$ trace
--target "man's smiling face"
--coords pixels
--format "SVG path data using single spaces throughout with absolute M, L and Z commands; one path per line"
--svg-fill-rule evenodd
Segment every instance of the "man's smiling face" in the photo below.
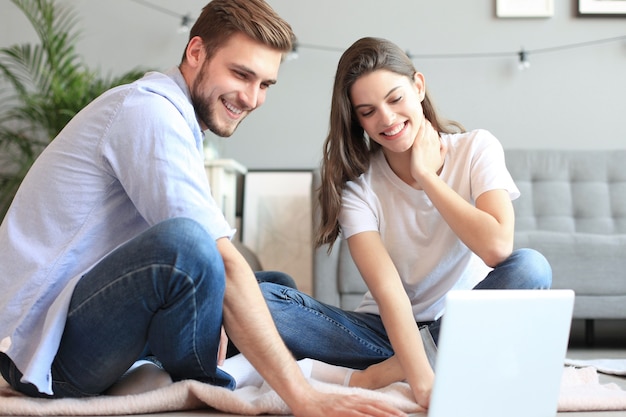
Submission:
M 218 136 L 227 137 L 232 135 L 241 121 L 253 110 L 263 104 L 266 97 L 267 89 L 276 82 L 278 72 L 282 56 L 281 52 L 271 48 L 241 33 L 236 33 L 208 60 L 204 60 L 199 68 L 197 75 L 190 87 L 191 98 L 200 124 L 203 129 L 209 129 Z

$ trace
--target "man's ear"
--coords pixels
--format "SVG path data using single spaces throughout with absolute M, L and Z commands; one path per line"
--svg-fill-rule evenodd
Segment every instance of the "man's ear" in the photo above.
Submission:
M 425 87 L 425 79 L 423 74 L 419 72 L 415 72 L 413 76 L 413 80 L 416 87 L 418 91 L 420 99 L 420 101 L 423 101 L 425 97 L 426 88 Z
M 185 52 L 186 61 L 189 66 L 193 68 L 196 68 L 201 65 L 204 61 L 204 57 L 205 53 L 204 45 L 202 39 L 198 36 L 194 36 L 188 43 Z

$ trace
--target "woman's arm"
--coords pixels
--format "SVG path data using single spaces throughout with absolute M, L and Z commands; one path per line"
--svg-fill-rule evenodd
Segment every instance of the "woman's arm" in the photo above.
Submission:
M 420 188 L 423 189 L 446 222 L 466 246 L 475 253 L 489 266 L 496 266 L 510 255 L 513 249 L 514 227 L 514 211 L 508 192 L 503 189 L 491 190 L 480 195 L 476 200 L 476 207 L 469 203 L 439 177 L 438 172 L 441 168 L 446 150 L 430 123 L 426 122 L 422 128 L 423 134 L 418 136 L 413 144 L 411 156 L 411 173 Z
M 385 248 L 378 232 L 362 232 L 348 238 L 348 245 L 352 256 L 374 299 L 378 305 L 381 317 L 397 359 L 393 358 L 381 367 L 399 365 L 411 387 L 418 404 L 426 408 L 428 407 L 434 379 L 434 373 L 428 361 L 417 325 L 415 321 L 410 301 L 405 291 L 398 273 L 389 255 Z

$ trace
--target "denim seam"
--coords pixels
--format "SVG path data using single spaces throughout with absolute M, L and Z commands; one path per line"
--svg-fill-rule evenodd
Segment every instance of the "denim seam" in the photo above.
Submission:
M 77 306 L 70 311 L 68 311 L 68 317 L 69 317 L 82 308 L 84 304 L 85 304 L 92 299 L 121 281 L 127 279 L 131 275 L 137 274 L 142 272 L 148 269 L 159 268 L 168 268 L 177 273 L 183 273 L 187 277 L 190 275 L 179 270 L 171 265 L 167 264 L 156 264 L 156 263 L 141 267 L 125 273 L 119 276 L 114 280 L 110 281 L 107 285 L 102 287 L 96 292 L 90 295 L 90 297 L 84 300 Z
M 321 314 L 316 310 L 308 307 L 296 302 L 290 297 L 286 296 L 286 291 L 282 291 L 286 301 L 295 306 L 301 308 L 310 313 L 312 313 L 317 316 L 336 326 L 338 328 L 342 330 L 363 346 L 371 351 L 381 355 L 386 355 L 388 352 L 383 351 L 377 346 L 361 338 L 353 332 L 347 327 L 323 314 Z M 351 316 L 350 319 L 354 324 L 362 327 L 364 324 L 355 322 Z

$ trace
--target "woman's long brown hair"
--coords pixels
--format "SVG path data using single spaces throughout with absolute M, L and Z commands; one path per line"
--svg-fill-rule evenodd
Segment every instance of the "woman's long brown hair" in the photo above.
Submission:
M 315 240 L 316 247 L 329 244 L 329 252 L 341 232 L 338 219 L 342 203 L 342 191 L 346 182 L 356 179 L 369 168 L 371 156 L 380 149 L 380 145 L 368 139 L 355 114 L 350 98 L 350 91 L 354 83 L 362 76 L 378 70 L 387 70 L 407 77 L 412 81 L 417 71 L 408 55 L 392 42 L 379 38 L 366 37 L 357 41 L 344 52 L 339 61 L 334 82 L 331 106 L 329 132 L 324 142 L 321 166 L 321 184 L 318 195 L 321 217 Z M 437 114 L 427 91 L 422 105 L 425 116 L 438 132 L 449 133 L 465 131 L 459 123 L 441 118 Z

